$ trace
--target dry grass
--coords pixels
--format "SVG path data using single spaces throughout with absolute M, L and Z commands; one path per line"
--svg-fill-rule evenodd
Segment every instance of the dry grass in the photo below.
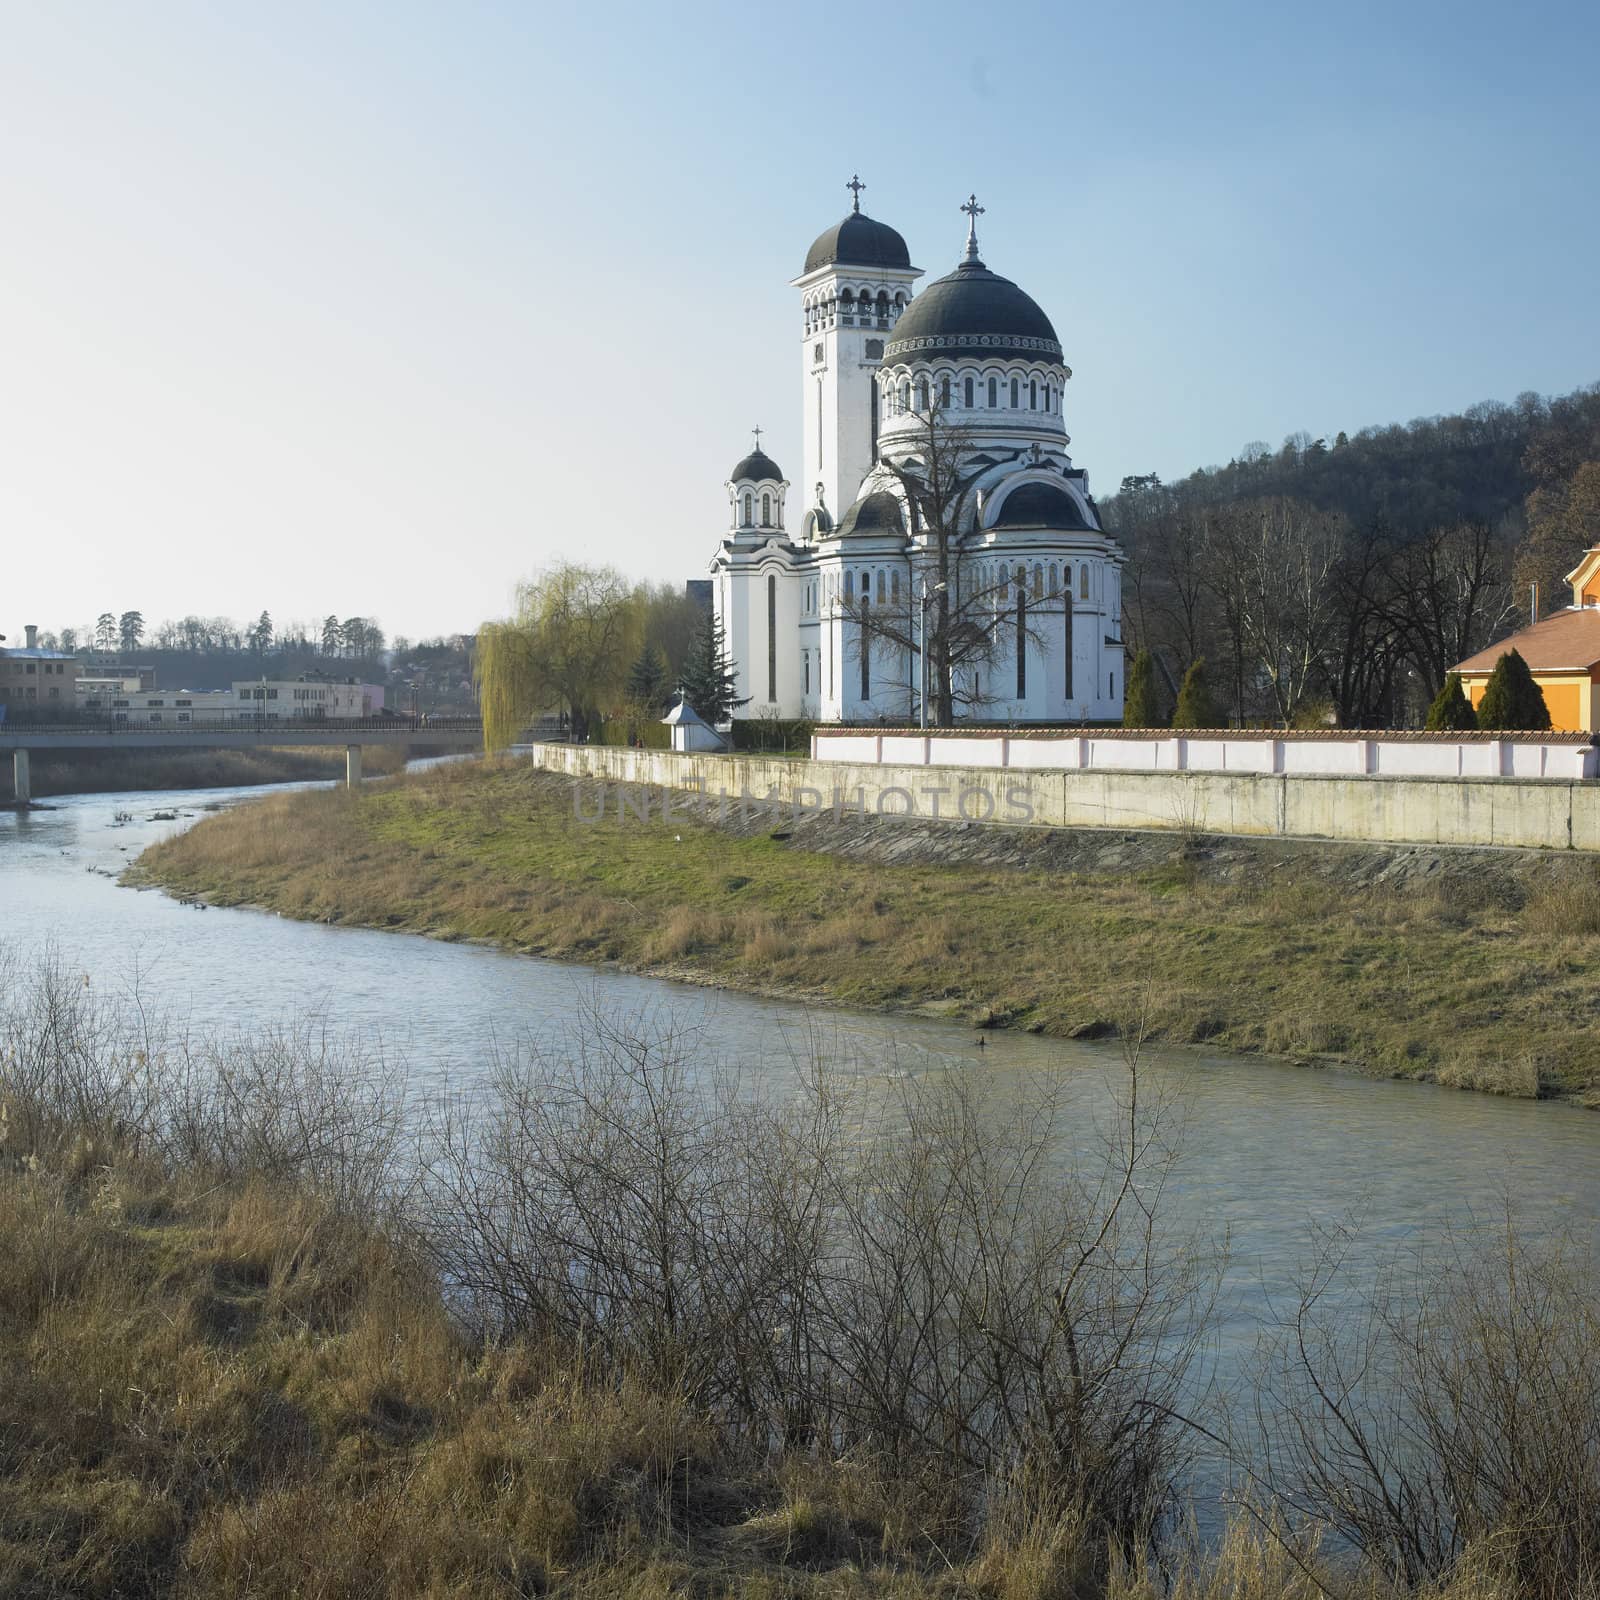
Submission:
M 785 1106 L 769 1120 L 658 1059 L 671 1040 L 615 1031 L 613 1052 L 495 1081 L 498 1123 L 422 1125 L 417 1169 L 395 1170 L 385 1091 L 270 1039 L 241 1042 L 229 1057 L 148 1050 L 49 967 L 29 982 L 0 965 L 0 1596 L 259 1600 L 298 1597 L 785 1597 L 794 1600 L 1286 1600 L 1567 1600 L 1562 1576 L 1594 1557 L 1595 1297 L 1593 1278 L 1508 1243 L 1506 1261 L 1465 1259 L 1412 1307 L 1390 1302 L 1429 1443 L 1421 1517 L 1436 1516 L 1469 1466 L 1478 1473 L 1458 1538 L 1427 1575 L 1461 1569 L 1452 1587 L 1383 1588 L 1269 1520 L 1240 1519 L 1212 1553 L 1191 1557 L 1140 1509 L 1143 1482 L 1166 1504 L 1180 1455 L 1167 1423 L 1192 1269 L 1151 1257 L 1092 1171 L 1027 1182 L 1052 1142 L 1049 1093 L 1014 1124 L 992 1118 L 964 1079 L 899 1091 L 890 1140 L 862 1153 L 834 1089 L 818 1084 L 815 1115 Z M 1336 1445 L 1273 1489 L 1310 1521 L 1346 1528 L 1372 1487 Z M 1114 1193 L 1158 1193 L 1161 1108 L 1148 1106 L 1106 1168 L 1131 1179 Z M 532 1293 L 536 1316 L 482 1318 L 483 1288 Z M 908 1359 L 882 1368 L 899 1400 L 873 1377 L 891 1324 Z M 1068 1266 L 1090 1236 L 1103 1288 Z M 1050 1427 L 987 1433 L 999 1409 Z M 854 1241 L 843 1258 L 807 1251 L 842 1230 Z M 1340 1380 L 1318 1393 L 1348 1405 L 1361 1386 Z M 1124 1282 L 1137 1282 L 1148 1317 L 1121 1304 Z M 1069 1316 L 1071 1359 L 1050 1333 Z M 639 1242 L 668 1253 L 654 1277 Z M 808 1329 L 803 1361 L 782 1354 Z
M 684 1402 L 635 1384 L 595 1385 L 571 1356 L 519 1343 L 491 1350 L 465 1340 L 400 1246 L 331 1216 L 305 1195 L 251 1182 L 221 1189 L 153 1174 L 112 1157 L 75 1178 L 52 1164 L 0 1175 L 0 1587 L 11 1600 L 64 1596 L 277 1597 L 679 1596 L 896 1597 L 919 1600 L 1309 1600 L 1324 1592 L 1281 1544 L 1236 1524 L 1216 1556 L 1151 1573 L 1107 1563 L 1066 1508 L 1025 1500 L 1002 1507 L 973 1549 L 943 1523 L 937 1501 L 851 1462 L 741 1458 Z M 1518 1591 L 1466 1578 L 1434 1600 L 1510 1600 Z M 160 1222 L 132 1222 L 160 1191 Z M 1377 1596 L 1341 1575 L 1337 1594 Z

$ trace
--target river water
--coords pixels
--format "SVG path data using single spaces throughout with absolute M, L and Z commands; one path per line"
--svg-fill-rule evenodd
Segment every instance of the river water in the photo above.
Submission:
M 494 1054 L 530 1037 L 547 1043 L 579 1025 L 587 1002 L 598 999 L 608 1012 L 664 1009 L 699 1029 L 708 1048 L 753 1077 L 782 1081 L 813 1042 L 866 1074 L 954 1070 L 979 1073 L 1000 1089 L 1043 1070 L 1063 1084 L 1086 1143 L 1097 1138 L 1124 1072 L 1117 1050 L 1015 1034 L 989 1033 L 981 1051 L 971 1030 L 953 1023 L 828 1011 L 576 967 L 411 935 L 325 927 L 249 910 L 196 909 L 154 892 L 119 887 L 114 876 L 148 844 L 189 825 L 208 808 L 239 803 L 261 790 L 63 797 L 30 814 L 0 813 L 0 929 L 24 956 L 47 945 L 100 986 L 133 985 L 178 1025 L 240 1031 L 316 1017 L 402 1058 L 419 1087 L 470 1084 Z M 1560 1225 L 1593 1250 L 1600 1233 L 1600 1116 L 1560 1105 L 1504 1100 L 1406 1082 L 1381 1082 L 1219 1054 L 1176 1052 L 1156 1062 L 1156 1075 L 1181 1093 L 1186 1127 L 1176 1181 L 1169 1193 L 1175 1225 L 1229 1238 L 1217 1370 L 1234 1375 L 1273 1305 L 1289 1292 L 1315 1232 L 1360 1213 L 1371 1241 L 1404 1245 L 1498 1213 L 1507 1194 L 1535 1233 Z

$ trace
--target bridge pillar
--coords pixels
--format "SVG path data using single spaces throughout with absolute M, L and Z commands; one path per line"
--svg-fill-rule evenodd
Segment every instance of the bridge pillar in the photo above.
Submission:
M 20 805 L 27 805 L 31 800 L 31 783 L 29 751 L 19 748 L 14 751 L 13 760 L 14 795 L 16 802 Z
M 354 788 L 362 783 L 362 745 L 350 743 L 347 747 L 347 786 Z

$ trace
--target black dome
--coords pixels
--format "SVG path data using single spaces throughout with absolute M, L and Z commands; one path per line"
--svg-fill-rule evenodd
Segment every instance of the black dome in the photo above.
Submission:
M 994 526 L 998 528 L 1036 526 L 1063 531 L 1093 531 L 1076 499 L 1063 489 L 1051 484 L 1032 481 L 1012 491 L 1003 502 Z
M 881 489 L 863 497 L 853 504 L 845 514 L 839 526 L 838 533 L 842 537 L 858 533 L 904 533 L 904 526 L 899 499 L 894 493 Z
M 737 463 L 730 475 L 729 481 L 734 482 L 745 479 L 760 481 L 770 480 L 783 482 L 783 474 L 775 462 L 763 451 L 757 448 Z
M 1036 302 L 1013 282 L 991 272 L 982 262 L 970 259 L 914 297 L 896 325 L 885 352 L 885 361 L 935 359 L 943 355 L 1012 356 L 1061 363 L 1064 355 L 1051 322 Z
M 807 252 L 803 272 L 808 273 L 825 265 L 839 264 L 910 269 L 910 259 L 905 241 L 896 230 L 860 212 L 852 212 L 839 223 L 820 234 Z

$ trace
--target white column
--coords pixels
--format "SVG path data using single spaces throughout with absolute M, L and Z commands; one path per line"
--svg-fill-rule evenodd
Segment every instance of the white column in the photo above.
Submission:
M 19 748 L 14 751 L 13 763 L 14 783 L 14 798 L 19 805 L 25 805 L 31 801 L 31 784 L 29 751 Z
M 347 748 L 347 786 L 352 788 L 359 787 L 362 781 L 362 748 L 360 744 L 349 744 Z

